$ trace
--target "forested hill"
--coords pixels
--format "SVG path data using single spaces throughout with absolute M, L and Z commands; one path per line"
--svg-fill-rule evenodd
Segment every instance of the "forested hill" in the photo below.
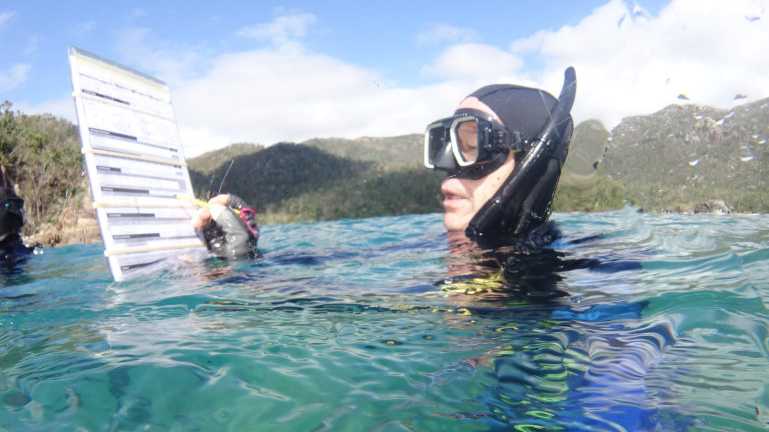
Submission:
M 401 137 L 348 139 L 313 139 L 300 144 L 281 143 L 265 148 L 253 146 L 248 150 L 243 146 L 205 154 L 188 161 L 194 187 L 200 197 L 215 195 L 219 190 L 235 193 L 254 205 L 268 221 L 314 220 L 433 212 L 441 210 L 438 194 L 441 175 L 423 168 L 418 157 L 422 152 L 418 135 L 406 135 Z M 222 158 L 220 153 L 231 153 L 232 157 Z M 214 160 L 220 161 L 214 168 Z
M 423 149 L 424 137 L 420 133 L 391 137 L 364 137 L 353 140 L 349 139 L 333 138 L 311 139 L 301 144 L 314 147 L 340 157 L 355 160 L 373 162 L 385 167 L 395 168 L 412 167 L 423 167 Z
M 83 214 L 83 226 L 77 224 L 82 208 L 89 206 L 84 202 L 88 196 L 81 160 L 80 144 L 76 128 L 69 121 L 48 115 L 27 115 L 13 110 L 9 101 L 0 104 L 0 166 L 15 185 L 16 191 L 25 201 L 26 224 L 25 231 L 27 235 L 45 232 L 44 242 L 49 243 L 88 241 L 99 234 L 91 215 Z
M 769 98 L 725 110 L 696 105 L 671 105 L 651 115 L 626 118 L 611 131 L 604 159 L 598 171 L 624 183 L 627 198 L 638 206 L 653 210 L 690 211 L 706 201 L 719 200 L 738 212 L 769 212 Z
M 412 134 L 394 137 L 346 139 L 336 138 L 313 139 L 297 144 L 283 143 L 266 148 L 243 144 L 208 153 L 188 161 L 195 189 L 200 197 L 205 198 L 220 191 L 232 191 L 255 205 L 268 221 L 311 220 L 437 212 L 441 211 L 439 188 L 445 174 L 428 170 L 423 165 L 423 134 Z M 586 166 L 576 174 L 564 174 L 554 207 L 556 211 L 592 211 L 623 207 L 624 199 L 621 183 L 596 174 L 593 166 L 602 155 L 608 134 L 598 122 L 590 121 L 577 126 L 569 158 L 581 161 L 575 165 Z
M 720 199 L 729 208 L 741 212 L 769 212 L 769 98 L 725 110 L 696 105 L 672 105 L 651 115 L 626 118 L 610 132 L 596 119 L 577 124 L 555 204 L 556 211 L 593 211 L 620 207 L 626 203 L 648 210 L 690 212 L 708 208 L 709 203 Z M 231 148 L 190 161 L 199 195 L 217 189 L 224 173 L 232 162 L 232 169 L 222 190 L 235 190 L 252 199 L 268 213 L 279 215 L 279 219 L 319 219 L 440 211 L 437 193 L 441 175 L 422 169 L 422 136 L 414 134 L 388 138 L 315 139 L 294 145 L 292 153 L 287 144 L 266 148 L 250 147 L 249 153 L 226 159 L 220 154 L 238 152 Z M 204 169 L 216 158 L 221 162 L 216 169 Z M 289 178 L 281 171 L 290 167 L 297 171 Z M 279 166 L 278 172 L 268 169 L 267 165 Z
M 644 209 L 690 211 L 710 200 L 722 200 L 729 207 L 742 212 L 769 212 L 769 98 L 725 111 L 697 105 L 670 106 L 654 114 L 626 118 L 610 132 L 598 121 L 590 120 L 577 125 L 555 203 L 555 211 L 593 211 L 620 207 L 627 202 Z M 262 222 L 277 222 L 379 216 L 440 211 L 439 184 L 444 175 L 422 167 L 422 135 L 416 134 L 392 137 L 348 139 L 327 138 L 309 140 L 299 144 L 281 143 L 269 146 L 240 143 L 188 160 L 197 196 L 204 197 L 219 191 L 237 193 L 259 209 Z M 26 202 L 28 221 L 26 234 L 37 234 L 36 239 L 52 244 L 93 240 L 98 238 L 82 166 L 76 129 L 70 122 L 47 115 L 27 115 L 12 109 L 11 103 L 0 104 L 0 165 L 8 172 Z

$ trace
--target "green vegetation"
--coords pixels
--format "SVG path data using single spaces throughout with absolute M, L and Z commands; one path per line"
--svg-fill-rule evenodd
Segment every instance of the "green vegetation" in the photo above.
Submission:
M 561 178 L 553 205 L 553 211 L 582 211 L 586 212 L 599 211 L 622 208 L 625 204 L 624 188 L 621 183 L 604 176 L 594 175 L 584 177 L 566 173 Z
M 80 148 L 76 128 L 68 121 L 48 115 L 26 115 L 12 110 L 12 105 L 5 101 L 0 107 L 0 164 L 17 186 L 17 192 L 24 198 L 28 224 L 25 231 L 30 234 L 39 224 L 56 222 L 68 207 L 78 203 L 83 190 Z
M 599 120 L 588 120 L 578 124 L 575 128 L 569 152 L 559 184 L 553 206 L 553 211 L 600 211 L 624 207 L 626 199 L 624 186 L 621 182 L 597 173 L 597 169 L 605 154 L 610 134 Z
M 589 175 L 596 171 L 598 165 L 603 157 L 608 141 L 609 133 L 601 122 L 597 120 L 587 120 L 577 125 L 574 130 L 568 157 L 564 167 L 564 171 L 582 176 Z
M 188 164 L 191 169 L 204 174 L 209 174 L 215 170 L 224 163 L 228 163 L 239 156 L 254 153 L 265 148 L 262 145 L 249 143 L 235 143 L 223 149 L 208 152 L 193 159 L 188 160 Z
M 414 153 L 421 151 L 412 136 L 379 139 L 366 139 L 362 145 L 366 152 L 356 148 L 357 140 L 328 139 L 324 140 L 312 140 L 302 144 L 280 143 L 265 149 L 254 148 L 251 152 L 240 153 L 231 159 L 222 159 L 217 168 L 204 172 L 196 167 L 211 166 L 211 159 L 220 157 L 214 152 L 189 160 L 193 185 L 201 199 L 216 194 L 219 189 L 237 194 L 257 207 L 263 220 L 275 222 L 307 221 L 433 212 L 440 210 L 438 195 L 441 174 L 414 167 Z M 390 153 L 376 151 L 371 141 L 388 142 L 392 145 L 386 147 Z M 332 149 L 326 152 L 326 143 Z M 223 151 L 233 153 L 229 148 Z
M 353 140 L 338 138 L 312 139 L 301 143 L 308 146 L 315 147 L 326 152 L 343 158 L 360 161 L 373 162 L 381 166 L 389 168 L 399 168 L 408 167 L 417 168 L 423 166 L 423 134 L 411 134 L 392 137 L 364 137 Z
M 690 211 L 708 200 L 722 200 L 737 212 L 769 212 L 769 98 L 726 111 L 694 105 L 669 107 L 652 115 L 627 118 L 609 133 L 598 121 L 592 120 L 578 124 L 554 203 L 554 211 L 597 211 L 620 208 L 627 202 L 648 210 Z M 422 136 L 417 134 L 393 137 L 348 139 L 330 138 L 309 140 L 299 144 L 281 143 L 267 147 L 244 142 L 188 160 L 191 176 L 197 195 L 204 199 L 221 191 L 236 193 L 257 207 L 262 222 L 308 221 L 434 212 L 440 212 L 439 189 L 443 174 L 422 168 Z M 48 115 L 27 115 L 13 110 L 7 101 L 0 106 L 0 165 L 17 185 L 18 193 L 25 199 L 28 218 L 27 235 L 44 227 L 54 232 L 77 221 L 87 201 L 76 127 L 67 121 Z
M 441 176 L 423 169 L 418 170 L 410 169 L 389 172 L 379 169 L 375 169 L 349 182 L 345 181 L 339 182 L 328 188 L 290 198 L 281 203 L 280 211 L 292 216 L 288 221 L 305 220 L 321 220 L 345 218 L 360 218 L 390 215 L 429 213 L 441 211 L 439 196 Z
M 626 198 L 634 205 L 651 211 L 691 211 L 705 201 L 722 200 L 732 209 L 739 212 L 769 212 L 769 107 L 769 98 L 738 106 L 730 110 L 722 110 L 696 105 L 672 105 L 651 115 L 626 118 L 612 131 L 611 138 L 598 172 L 624 184 Z

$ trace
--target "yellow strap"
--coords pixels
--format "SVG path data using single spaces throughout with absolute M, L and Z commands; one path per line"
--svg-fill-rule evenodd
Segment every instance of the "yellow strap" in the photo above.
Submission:
M 140 202 L 139 199 L 147 199 L 145 198 L 137 198 L 121 201 L 99 201 L 93 202 L 92 207 L 96 209 L 101 208 L 134 208 L 138 207 L 153 208 L 187 208 L 191 205 L 201 208 L 209 208 L 209 203 L 203 200 L 198 199 L 193 196 L 181 194 L 177 194 L 175 197 L 178 202 L 154 203 Z M 241 212 L 237 209 L 231 208 L 229 209 L 239 216 Z

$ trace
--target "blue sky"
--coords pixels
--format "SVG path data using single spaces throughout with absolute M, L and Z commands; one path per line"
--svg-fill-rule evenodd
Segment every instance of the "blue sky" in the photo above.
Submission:
M 69 46 L 76 46 L 159 77 L 171 84 L 182 132 L 201 151 L 241 140 L 267 143 L 283 139 L 297 140 L 317 136 L 355 136 L 416 132 L 434 116 L 451 110 L 451 104 L 478 85 L 499 80 L 541 86 L 557 94 L 563 66 L 575 64 L 582 87 L 574 113 L 579 117 L 596 117 L 613 126 L 622 116 L 659 110 L 684 91 L 695 102 L 726 105 L 734 92 L 749 93 L 750 98 L 767 97 L 767 62 L 755 59 L 763 47 L 754 40 L 741 58 L 727 42 L 736 37 L 769 41 L 769 17 L 764 18 L 768 0 L 738 0 L 730 3 L 714 0 L 642 0 L 637 2 L 617 0 L 555 1 L 508 0 L 473 3 L 455 1 L 429 2 L 399 1 L 377 2 L 221 2 L 172 1 L 156 2 L 82 2 L 2 1 L 0 5 L 0 99 L 7 99 L 26 112 L 48 111 L 71 118 L 70 84 L 66 53 Z M 622 92 L 634 95 L 633 102 L 615 100 Z M 738 63 L 726 72 L 712 69 Z M 328 118 L 336 118 L 337 127 L 327 127 Z M 230 109 L 244 114 L 232 117 Z M 743 75 L 742 68 L 756 75 Z M 217 87 L 223 81 L 232 85 Z
M 7 70 L 15 64 L 29 64 L 27 80 L 16 88 L 0 93 L 5 99 L 39 103 L 58 95 L 70 88 L 66 52 L 68 46 L 75 46 L 130 64 L 138 61 L 121 51 L 120 41 L 128 31 L 144 29 L 160 44 L 169 48 L 195 48 L 205 55 L 254 48 L 254 42 L 238 36 L 238 29 L 271 20 L 284 13 L 309 13 L 316 17 L 316 24 L 306 41 L 308 48 L 363 66 L 380 70 L 387 78 L 407 85 L 424 81 L 419 72 L 425 58 L 436 55 L 442 44 L 421 42 L 418 36 L 435 24 L 447 24 L 472 30 L 476 34 L 468 37 L 479 42 L 502 45 L 540 30 L 575 24 L 605 1 L 552 1 L 544 9 L 541 1 L 485 1 L 482 7 L 470 7 L 463 1 L 422 2 L 406 1 L 371 2 L 352 1 L 338 2 L 305 2 L 252 1 L 223 2 L 212 7 L 211 2 L 179 1 L 148 2 L 16 1 L 0 3 L 0 13 L 12 14 L 0 28 L 0 70 Z M 663 2 L 644 2 L 644 7 L 656 11 Z

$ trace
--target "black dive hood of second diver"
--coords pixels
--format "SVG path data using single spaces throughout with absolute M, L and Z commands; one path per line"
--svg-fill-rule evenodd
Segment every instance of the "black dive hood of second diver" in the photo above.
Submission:
M 16 195 L 11 185 L 6 180 L 0 167 L 0 248 L 3 248 L 9 244 L 20 242 L 20 233 L 24 223 L 23 205 L 24 201 Z
M 515 169 L 498 190 L 471 220 L 465 232 L 466 236 L 485 249 L 528 240 L 532 232 L 546 223 L 550 215 L 552 202 L 561 172 L 567 153 L 573 127 L 570 112 L 575 98 L 576 88 L 576 75 L 573 66 L 565 69 L 565 80 L 557 102 L 550 112 L 548 121 L 532 143 L 530 149 L 521 160 L 516 160 Z

